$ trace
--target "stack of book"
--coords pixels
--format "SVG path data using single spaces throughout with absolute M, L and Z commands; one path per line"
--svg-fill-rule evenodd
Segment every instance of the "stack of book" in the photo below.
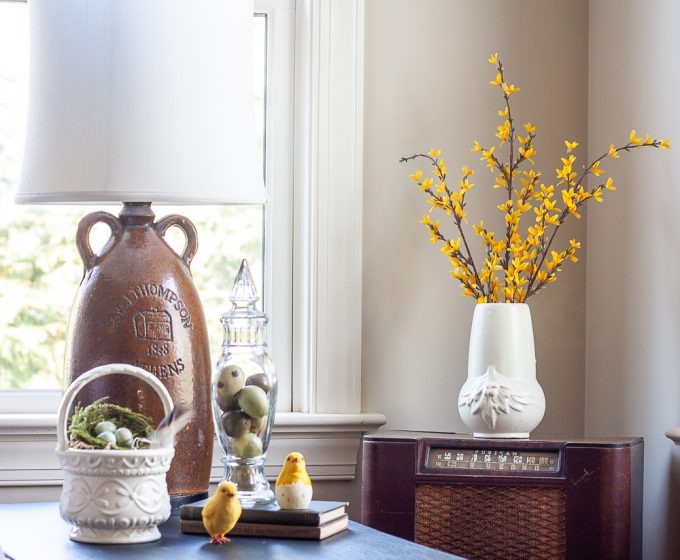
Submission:
M 227 536 L 248 536 L 316 540 L 321 540 L 336 534 L 346 529 L 348 525 L 348 516 L 346 512 L 347 502 L 321 501 L 312 501 L 308 509 L 300 510 L 282 510 L 276 503 L 263 506 L 244 507 L 240 519 Z M 207 534 L 202 521 L 202 510 L 207 500 L 203 500 L 180 507 L 180 528 L 183 534 Z

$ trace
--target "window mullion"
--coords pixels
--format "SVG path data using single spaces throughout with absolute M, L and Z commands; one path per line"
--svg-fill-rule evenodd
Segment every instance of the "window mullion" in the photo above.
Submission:
M 296 38 L 295 209 L 294 249 L 295 253 L 293 411 L 324 413 L 361 412 L 361 305 L 363 122 L 363 0 L 299 0 L 297 4 Z

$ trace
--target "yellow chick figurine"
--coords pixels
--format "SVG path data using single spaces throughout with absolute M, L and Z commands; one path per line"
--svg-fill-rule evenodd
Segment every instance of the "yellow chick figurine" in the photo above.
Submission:
M 237 495 L 237 488 L 235 484 L 228 481 L 224 481 L 219 484 L 216 491 L 211 498 L 208 499 L 202 511 L 202 517 L 204 526 L 211 537 L 210 544 L 224 544 L 231 540 L 224 535 L 232 530 L 239 518 L 242 512 L 242 507 Z
M 275 492 L 277 502 L 281 509 L 306 509 L 309 507 L 313 493 L 311 480 L 306 470 L 305 460 L 302 454 L 298 452 L 292 452 L 287 456 L 280 474 L 276 481 Z

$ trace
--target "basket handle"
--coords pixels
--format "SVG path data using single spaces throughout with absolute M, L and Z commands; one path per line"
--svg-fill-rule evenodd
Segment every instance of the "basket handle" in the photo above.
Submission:
M 146 382 L 156 391 L 162 402 L 166 415 L 170 413 L 174 406 L 169 393 L 165 386 L 154 376 L 141 368 L 127 364 L 114 363 L 96 367 L 77 377 L 64 393 L 59 407 L 57 423 L 57 451 L 65 451 L 67 447 L 67 431 L 68 413 L 75 398 L 81 389 L 90 382 L 98 378 L 112 374 L 127 374 Z

